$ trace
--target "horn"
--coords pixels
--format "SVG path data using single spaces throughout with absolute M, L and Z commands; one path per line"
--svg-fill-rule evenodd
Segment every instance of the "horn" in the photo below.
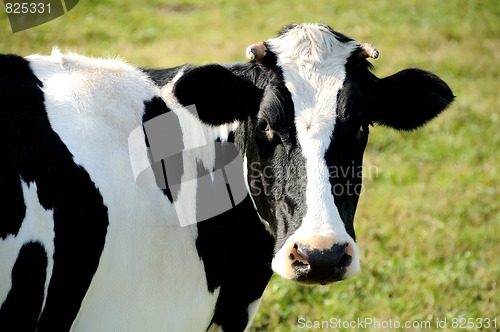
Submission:
M 258 42 L 247 47 L 246 52 L 246 58 L 250 60 L 250 61 L 254 61 L 261 62 L 266 54 L 267 50 L 266 46 L 265 46 L 264 42 Z
M 378 58 L 379 54 L 379 52 L 377 48 L 371 44 L 365 43 L 364 43 L 360 45 L 360 49 L 358 55 L 360 57 L 366 58 L 370 57 L 374 59 Z

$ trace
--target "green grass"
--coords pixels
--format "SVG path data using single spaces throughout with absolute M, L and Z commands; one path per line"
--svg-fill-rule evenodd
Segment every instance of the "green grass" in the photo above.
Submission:
M 313 321 L 337 318 L 347 321 L 366 318 L 397 321 L 418 320 L 432 321 L 448 319 L 447 330 L 452 331 L 451 318 L 499 318 L 500 246 L 499 236 L 500 224 L 500 4 L 497 0 L 465 1 L 438 0 L 306 1 L 297 0 L 211 1 L 177 0 L 173 1 L 87 0 L 62 17 L 34 29 L 12 34 L 5 13 L 0 14 L 0 53 L 48 53 L 53 46 L 96 56 L 121 56 L 129 62 L 143 66 L 172 66 L 187 62 L 196 63 L 244 61 L 243 53 L 247 45 L 273 36 L 281 26 L 291 22 L 323 22 L 356 39 L 377 45 L 382 55 L 374 62 L 377 76 L 385 76 L 407 67 L 420 67 L 433 71 L 449 83 L 457 98 L 449 110 L 422 130 L 411 133 L 400 133 L 381 127 L 372 128 L 364 165 L 378 168 L 378 173 L 367 178 L 355 220 L 361 255 L 362 272 L 353 279 L 329 286 L 307 287 L 274 277 L 266 291 L 254 325 L 254 331 L 299 331 L 298 317 Z

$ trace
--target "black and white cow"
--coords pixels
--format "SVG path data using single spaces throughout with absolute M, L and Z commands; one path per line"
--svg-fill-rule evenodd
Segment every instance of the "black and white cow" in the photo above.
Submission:
M 372 74 L 367 57 L 377 57 L 377 50 L 316 23 L 286 26 L 276 37 L 249 47 L 250 62 L 224 65 L 186 66 L 159 70 L 134 67 L 118 60 L 96 59 L 55 51 L 49 56 L 28 56 L 4 55 L 0 57 L 1 143 L 0 184 L 2 218 L 0 224 L 0 331 L 203 331 L 207 330 L 242 331 L 250 325 L 272 271 L 288 279 L 311 284 L 325 284 L 349 278 L 359 273 L 359 254 L 352 222 L 360 193 L 349 189 L 361 184 L 361 172 L 331 172 L 335 169 L 361 167 L 370 124 L 380 124 L 400 130 L 413 130 L 423 125 L 444 110 L 454 98 L 449 86 L 435 75 L 419 69 L 407 69 L 381 80 Z M 200 184 L 200 171 L 214 182 L 218 151 L 231 144 L 237 147 L 242 161 L 235 181 L 224 178 L 228 188 L 239 178 L 251 195 L 245 194 L 229 208 L 201 221 L 197 216 L 199 198 L 217 198 L 221 191 Z M 134 161 L 151 161 L 152 145 L 163 147 L 176 146 L 171 168 L 167 158 L 145 169 L 153 169 L 157 186 L 141 186 L 134 171 Z M 146 124 L 166 124 L 165 141 L 153 141 Z M 170 126 L 159 118 L 169 115 Z M 223 177 L 236 175 L 228 170 Z M 172 168 L 179 174 L 170 177 Z

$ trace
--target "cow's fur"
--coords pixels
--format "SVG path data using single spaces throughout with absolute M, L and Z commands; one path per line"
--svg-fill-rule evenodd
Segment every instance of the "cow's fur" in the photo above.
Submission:
M 361 167 L 369 125 L 377 123 L 400 130 L 414 130 L 436 116 L 454 99 L 451 90 L 439 77 L 419 69 L 407 69 L 382 80 L 372 74 L 370 64 L 358 55 L 361 44 L 323 25 L 288 25 L 277 37 L 265 41 L 267 52 L 262 62 L 153 69 L 137 68 L 118 60 L 97 59 L 55 51 L 49 56 L 0 55 L 0 88 L 2 123 L 0 142 L 4 155 L 0 168 L 3 219 L 0 223 L 0 330 L 7 331 L 200 331 L 208 330 L 242 331 L 250 324 L 272 271 L 290 280 L 323 284 L 352 277 L 359 271 L 359 256 L 353 224 L 359 193 L 347 190 L 361 184 L 361 174 L 344 169 Z M 230 208 L 200 221 L 200 198 L 211 196 L 211 186 L 222 182 L 236 196 L 234 181 L 242 181 L 250 194 L 231 200 Z M 175 146 L 180 153 L 146 168 L 145 176 L 152 176 L 154 186 L 140 185 L 136 167 L 151 162 L 155 147 L 150 130 L 168 117 L 166 147 Z M 234 144 L 241 155 L 240 172 L 221 171 L 219 152 Z M 167 174 L 174 167 L 177 174 Z

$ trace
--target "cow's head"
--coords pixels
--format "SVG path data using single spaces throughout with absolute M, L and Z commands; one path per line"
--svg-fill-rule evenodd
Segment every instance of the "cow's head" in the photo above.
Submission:
M 213 65 L 193 69 L 179 78 L 173 91 L 183 105 L 196 104 L 199 119 L 212 125 L 235 123 L 235 141 L 244 156 L 247 184 L 259 215 L 275 237 L 276 243 L 272 267 L 275 272 L 286 278 L 308 283 L 327 283 L 352 277 L 359 272 L 359 256 L 353 224 L 362 178 L 361 169 L 364 150 L 367 143 L 370 124 L 380 124 L 400 130 L 414 130 L 435 117 L 449 105 L 454 97 L 446 83 L 431 73 L 418 69 L 407 69 L 380 80 L 372 72 L 368 57 L 376 58 L 379 52 L 370 45 L 360 43 L 332 30 L 328 26 L 316 24 L 294 24 L 284 28 L 277 37 L 252 45 L 247 52 L 251 62 L 224 67 Z

